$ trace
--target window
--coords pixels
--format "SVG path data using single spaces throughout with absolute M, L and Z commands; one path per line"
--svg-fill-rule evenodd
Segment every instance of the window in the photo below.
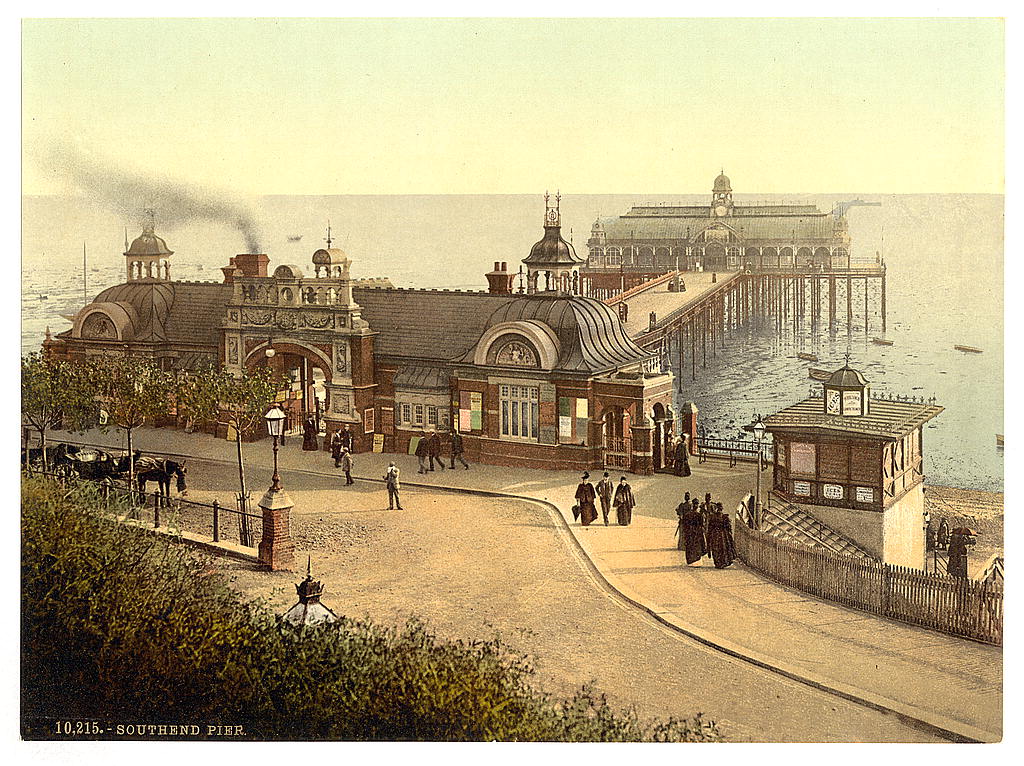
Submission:
M 412 416 L 412 408 L 410 404 L 402 404 L 400 411 L 401 412 L 400 419 L 401 424 L 410 424 Z
M 429 425 L 436 427 L 438 424 L 438 408 L 435 406 L 427 406 L 427 421 Z
M 790 457 L 791 473 L 809 475 L 814 475 L 816 467 L 815 452 L 815 444 L 793 442 L 790 446 Z
M 501 435 L 505 437 L 536 440 L 538 435 L 539 397 L 539 391 L 537 387 L 507 385 L 500 385 Z
M 414 410 L 413 425 L 418 426 L 422 426 L 424 422 L 424 415 L 425 405 L 421 404 L 414 404 Z
M 560 443 L 586 444 L 588 420 L 588 399 L 568 397 L 559 397 L 559 439 Z

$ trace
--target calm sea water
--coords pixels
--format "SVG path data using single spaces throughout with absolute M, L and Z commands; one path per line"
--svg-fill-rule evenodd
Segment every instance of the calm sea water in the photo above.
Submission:
M 838 193 L 797 197 L 736 195 L 736 201 L 809 201 L 828 211 L 837 200 L 860 198 L 882 202 L 882 206 L 853 208 L 849 214 L 854 259 L 872 260 L 881 251 L 887 263 L 888 346 L 873 345 L 869 339 L 882 334 L 877 296 L 871 298 L 867 329 L 864 325 L 862 287 L 855 287 L 853 332 L 845 330 L 845 301 L 840 288 L 840 332 L 831 338 L 825 330 L 812 337 L 809 326 L 794 334 L 791 322 L 779 336 L 773 327 L 735 331 L 692 381 L 688 362 L 679 401 L 694 400 L 710 433 L 735 438 L 754 413 L 770 413 L 806 396 L 810 383 L 797 352 L 810 351 L 819 356 L 818 368 L 837 368 L 847 352 L 877 391 L 936 397 L 946 409 L 925 431 L 926 472 L 931 483 L 1002 491 L 1004 454 L 995 447 L 995 434 L 1003 434 L 1003 197 L 980 195 L 871 195 Z M 309 269 L 311 253 L 323 244 L 328 218 L 335 241 L 353 260 L 353 276 L 388 276 L 396 286 L 483 289 L 494 261 L 506 261 L 513 271 L 542 233 L 543 200 L 540 195 L 438 196 L 299 196 L 263 198 L 253 206 L 262 227 L 261 249 L 271 257 L 271 268 L 285 262 Z M 83 306 L 82 245 L 88 245 L 87 296 L 124 280 L 124 226 L 130 241 L 142 227 L 79 198 L 29 197 L 23 206 L 22 351 L 37 350 L 48 325 L 54 333 L 71 326 L 61 315 L 74 313 Z M 226 223 L 204 221 L 174 229 L 161 226 L 157 210 L 157 231 L 173 250 L 172 277 L 218 281 L 229 257 L 245 249 L 241 235 Z M 562 199 L 563 235 L 573 239 L 581 256 L 594 218 L 623 213 L 633 204 L 698 204 L 706 195 L 563 195 Z M 982 348 L 982 355 L 954 351 L 954 343 Z

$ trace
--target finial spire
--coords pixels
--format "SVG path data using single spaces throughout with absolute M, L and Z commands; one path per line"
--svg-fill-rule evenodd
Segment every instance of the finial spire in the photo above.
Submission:
M 145 212 L 149 219 L 144 224 L 144 232 L 151 234 L 155 231 L 155 210 L 151 208 L 147 208 Z
M 849 364 L 851 355 L 848 351 L 844 354 L 845 360 L 845 366 L 849 368 Z
M 125 225 L 124 230 L 124 234 L 125 252 L 127 252 L 129 248 L 129 244 L 127 232 L 127 228 Z
M 325 240 L 329 249 L 332 243 L 331 230 L 331 226 L 330 221 L 328 218 L 327 232 L 327 236 Z

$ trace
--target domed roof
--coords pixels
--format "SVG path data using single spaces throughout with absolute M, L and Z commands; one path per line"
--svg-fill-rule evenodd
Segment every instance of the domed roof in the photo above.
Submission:
M 583 297 L 522 296 L 512 300 L 492 313 L 488 319 L 485 330 L 500 324 L 525 320 L 538 322 L 550 328 L 558 338 L 561 350 L 558 368 L 565 370 L 600 372 L 643 361 L 652 355 L 638 347 L 627 335 L 615 311 L 604 303 L 595 299 Z M 472 349 L 467 357 L 472 357 Z
M 147 256 L 160 256 L 174 254 L 167 246 L 165 240 L 154 234 L 154 227 L 152 223 L 147 223 L 144 227 L 143 233 L 133 241 L 124 255 Z
M 600 218 L 595 220 L 595 221 L 592 227 L 592 232 L 597 232 L 604 231 L 603 223 L 602 225 Z
M 858 371 L 846 365 L 834 372 L 825 383 L 826 386 L 840 388 L 861 388 L 867 385 L 867 381 L 862 374 Z
M 731 183 L 729 178 L 725 175 L 724 171 L 715 178 L 713 190 L 716 192 L 721 191 L 731 191 Z
M 537 265 L 576 265 L 582 263 L 586 260 L 577 255 L 573 246 L 561 237 L 559 227 L 545 227 L 545 235 L 541 240 L 534 244 L 528 257 L 523 259 L 523 263 Z
M 346 253 L 341 248 L 332 248 L 326 249 L 320 248 L 313 254 L 312 261 L 314 265 L 324 265 L 341 264 L 348 259 Z

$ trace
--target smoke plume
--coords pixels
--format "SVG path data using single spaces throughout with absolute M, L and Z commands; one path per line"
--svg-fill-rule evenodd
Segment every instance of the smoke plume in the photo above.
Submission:
M 54 144 L 40 157 L 51 171 L 64 176 L 92 199 L 102 202 L 127 220 L 138 222 L 140 226 L 150 219 L 147 211 L 153 211 L 157 227 L 175 228 L 196 220 L 220 222 L 237 229 L 245 240 L 248 253 L 260 253 L 261 232 L 253 214 L 245 204 L 225 193 L 151 174 L 147 174 L 100 159 L 68 144 Z

